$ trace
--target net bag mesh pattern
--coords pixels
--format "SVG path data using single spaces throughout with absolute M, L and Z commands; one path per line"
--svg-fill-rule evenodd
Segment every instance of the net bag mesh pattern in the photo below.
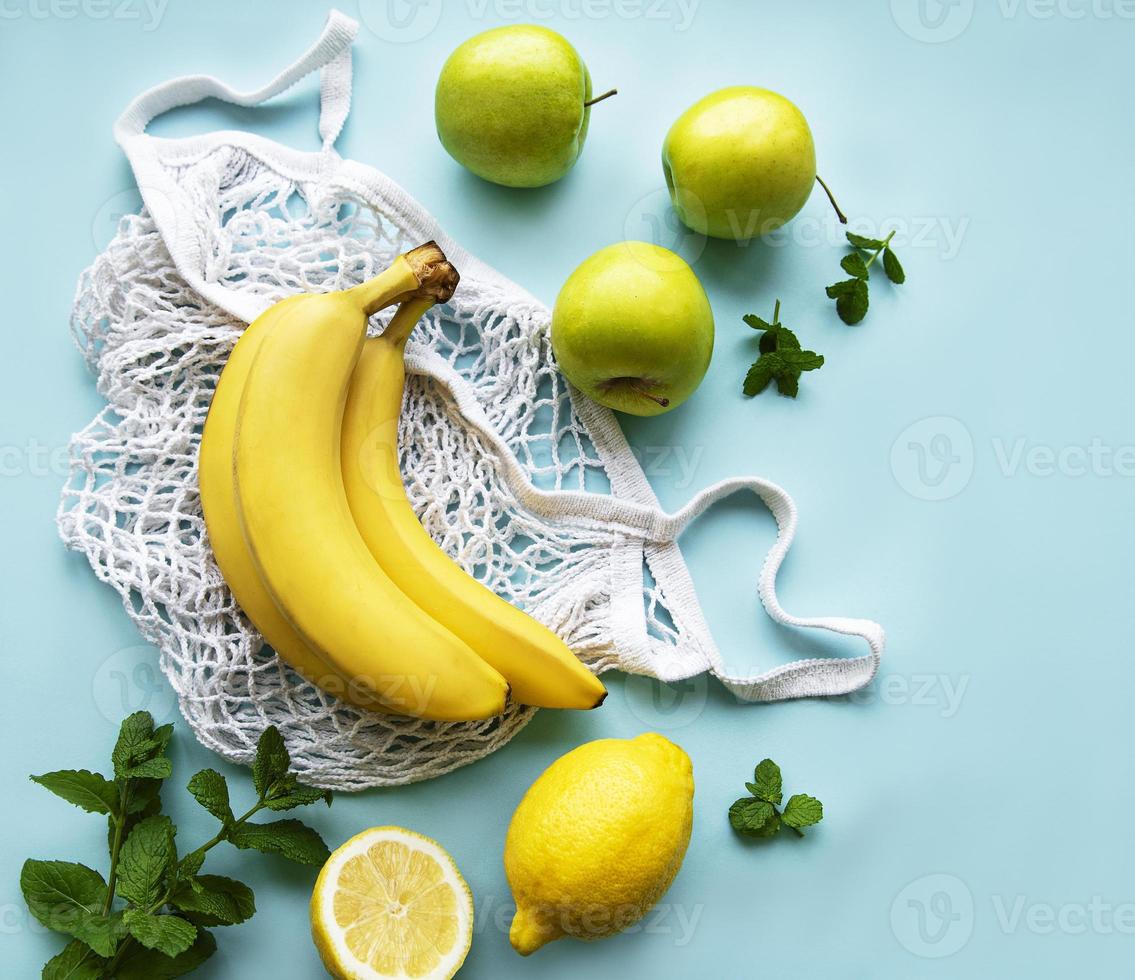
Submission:
M 107 407 L 71 440 L 69 478 L 57 522 L 66 546 L 86 555 L 97 576 L 116 590 L 176 693 L 181 711 L 201 743 L 233 762 L 250 763 L 258 735 L 271 723 L 281 729 L 301 778 L 320 787 L 350 790 L 429 779 L 475 760 L 505 744 L 532 716 L 534 709 L 512 705 L 499 719 L 470 723 L 440 723 L 383 715 L 351 707 L 302 679 L 275 656 L 237 606 L 212 557 L 201 513 L 196 471 L 200 435 L 216 381 L 245 324 L 205 301 L 182 278 L 147 210 L 122 218 L 115 238 L 80 278 L 71 327 Z M 410 375 L 400 429 L 401 466 L 410 500 L 428 532 L 466 571 L 555 630 L 593 671 L 602 672 L 619 662 L 611 645 L 612 529 L 568 516 L 554 520 L 526 509 L 504 477 L 501 455 L 459 411 L 443 378 Z M 253 293 L 267 303 L 301 291 L 327 291 L 352 286 L 388 266 L 397 255 L 420 243 L 360 195 L 346 190 L 318 197 L 238 147 L 222 146 L 194 162 L 194 219 L 210 279 L 237 293 Z M 425 353 L 471 387 L 489 424 L 515 454 L 531 483 L 542 489 L 605 491 L 610 475 L 553 362 L 547 309 L 526 295 L 502 294 L 502 284 L 466 275 L 450 303 L 433 309 L 416 329 L 408 353 Z M 648 636 L 662 658 L 671 660 L 684 640 L 660 589 L 648 576 L 643 602 Z

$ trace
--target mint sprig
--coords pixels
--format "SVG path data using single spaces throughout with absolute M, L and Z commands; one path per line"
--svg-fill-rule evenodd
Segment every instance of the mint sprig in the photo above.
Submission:
M 772 322 L 766 321 L 752 314 L 743 317 L 744 322 L 753 329 L 763 332 L 759 342 L 759 357 L 750 367 L 743 384 L 743 391 L 746 396 L 752 397 L 759 393 L 775 380 L 780 394 L 795 398 L 799 390 L 799 381 L 803 372 L 816 370 L 824 365 L 824 357 L 812 351 L 802 350 L 796 334 L 779 321 L 781 303 L 779 299 L 775 303 Z
M 874 239 L 851 232 L 846 233 L 847 240 L 854 251 L 844 256 L 840 263 L 843 270 L 852 278 L 834 283 L 826 289 L 827 296 L 836 301 L 837 313 L 845 324 L 854 325 L 863 321 L 869 309 L 869 290 L 870 268 L 882 256 L 885 276 L 895 285 L 903 284 L 906 280 L 905 272 L 891 245 L 895 232 L 891 231 L 885 239 Z M 864 259 L 864 253 L 870 253 L 868 259 Z
M 221 824 L 215 836 L 180 858 L 176 844 L 176 826 L 161 810 L 160 786 L 172 773 L 172 764 L 166 754 L 173 726 L 154 727 L 152 716 L 141 710 L 124 719 L 111 757 L 114 779 L 86 770 L 62 770 L 31 777 L 35 782 L 85 811 L 108 817 L 109 870 L 106 878 L 92 868 L 73 862 L 30 859 L 23 864 L 20 886 L 31 914 L 46 927 L 73 938 L 44 968 L 44 980 L 160 980 L 182 976 L 206 962 L 217 946 L 208 928 L 244 922 L 256 912 L 253 891 L 237 879 L 199 873 L 209 851 L 224 840 L 239 848 L 278 854 L 299 863 L 321 865 L 330 854 L 319 833 L 295 819 L 260 823 L 250 819 L 262 810 L 280 811 L 331 799 L 331 793 L 302 785 L 290 771 L 290 757 L 278 731 L 270 726 L 259 739 L 252 771 L 257 801 L 240 817 L 233 815 L 226 778 L 212 769 L 201 770 L 188 781 L 189 792 Z
M 745 783 L 751 796 L 736 800 L 729 809 L 729 818 L 732 827 L 739 833 L 756 838 L 768 838 L 777 834 L 782 825 L 789 827 L 797 836 L 804 837 L 803 829 L 816 824 L 823 819 L 823 807 L 820 801 L 806 794 L 793 795 L 781 809 L 783 797 L 781 769 L 771 759 L 765 759 L 756 766 L 753 782 Z

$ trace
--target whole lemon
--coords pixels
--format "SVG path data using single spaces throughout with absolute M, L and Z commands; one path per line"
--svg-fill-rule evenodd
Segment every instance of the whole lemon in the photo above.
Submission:
M 508 830 L 504 856 L 505 869 L 517 908 L 510 930 L 510 942 L 521 955 L 528 955 L 545 944 L 566 935 L 589 941 L 614 934 L 640 920 L 668 889 L 680 867 L 689 842 L 692 825 L 693 774 L 691 760 L 681 748 L 658 734 L 648 733 L 632 739 L 602 739 L 582 745 L 554 762 L 532 785 L 517 808 Z

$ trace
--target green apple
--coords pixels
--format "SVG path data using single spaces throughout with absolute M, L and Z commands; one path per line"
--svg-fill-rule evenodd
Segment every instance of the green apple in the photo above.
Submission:
M 477 175 L 496 184 L 515 187 L 539 187 L 556 181 L 571 169 L 581 153 L 587 133 L 591 105 L 614 92 L 592 99 L 591 79 L 587 67 L 571 44 L 557 32 L 531 24 L 495 28 L 468 39 L 451 54 L 442 69 L 435 93 L 435 122 L 440 141 L 452 157 Z
M 773 91 L 749 86 L 724 88 L 701 99 L 680 116 L 668 132 L 663 145 L 663 169 L 673 205 L 682 222 L 695 231 L 712 237 L 742 241 L 774 231 L 794 217 L 808 200 L 817 178 L 814 142 L 806 118 L 792 102 Z
M 618 411 L 641 416 L 658 415 L 683 403 L 697 389 L 710 363 L 714 339 L 714 320 L 706 294 L 694 271 L 679 255 L 653 244 L 631 241 L 611 245 L 593 254 L 574 271 L 560 291 L 553 312 L 551 343 L 559 368 L 573 385 L 597 402 Z

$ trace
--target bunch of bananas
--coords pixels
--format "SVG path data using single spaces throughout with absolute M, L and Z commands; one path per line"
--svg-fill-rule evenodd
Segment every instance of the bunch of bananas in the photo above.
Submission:
M 438 547 L 418 521 L 403 488 L 396 440 L 405 384 L 404 347 L 415 324 L 433 304 L 449 300 L 459 276 L 433 241 L 399 257 L 390 268 L 363 284 L 341 292 L 297 295 L 276 303 L 250 325 L 233 350 L 218 383 L 203 432 L 199 463 L 199 482 L 205 520 L 217 564 L 240 606 L 277 654 L 306 679 L 361 708 L 442 721 L 477 720 L 500 714 L 510 696 L 523 705 L 587 709 L 602 703 L 606 690 L 555 634 L 469 576 Z M 382 336 L 366 339 L 368 317 L 394 304 L 399 306 Z

